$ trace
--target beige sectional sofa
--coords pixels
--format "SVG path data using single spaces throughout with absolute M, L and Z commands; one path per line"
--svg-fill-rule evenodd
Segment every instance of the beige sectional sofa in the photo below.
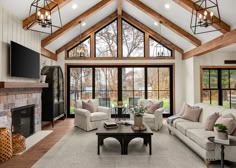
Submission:
M 171 123 L 168 124 L 168 128 L 170 132 L 171 133 L 175 135 L 194 151 L 201 157 L 204 159 L 207 166 L 209 165 L 210 161 L 220 160 L 221 158 L 221 152 L 220 145 L 217 145 L 209 141 L 208 138 L 214 136 L 214 131 L 206 131 L 204 128 L 204 124 L 208 116 L 216 112 L 219 112 L 219 114 L 224 115 L 229 113 L 233 114 L 235 119 L 236 119 L 236 109 L 226 109 L 221 106 L 214 106 L 202 103 L 198 103 L 193 106 L 198 106 L 202 108 L 202 111 L 199 120 L 199 122 L 194 122 L 180 118 L 176 119 Z M 230 160 L 228 161 L 236 162 L 236 146 L 225 146 L 225 160 Z M 230 137 L 231 138 L 236 140 L 236 129 Z

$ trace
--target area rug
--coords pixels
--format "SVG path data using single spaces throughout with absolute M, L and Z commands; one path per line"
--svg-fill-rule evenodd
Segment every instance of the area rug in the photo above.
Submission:
M 40 131 L 27 138 L 26 139 L 26 150 L 24 150 L 23 152 L 16 154 L 19 155 L 20 155 L 27 151 L 29 149 L 43 139 L 53 132 L 52 130 L 42 130 L 44 131 Z
M 32 166 L 35 168 L 56 168 L 70 168 L 74 167 L 79 168 L 191 168 L 202 168 L 206 167 L 203 160 L 174 136 L 168 134 L 167 128 L 165 127 L 159 132 L 154 132 L 152 139 L 152 155 L 149 155 L 149 148 L 143 145 L 143 140 L 140 138 L 133 139 L 130 143 L 128 149 L 128 155 L 120 155 L 120 146 L 117 140 L 112 138 L 108 138 L 104 140 L 104 144 L 100 151 L 100 155 L 97 155 L 97 140 L 96 131 L 88 132 L 83 131 L 78 128 L 74 127 L 37 162 Z M 211 164 L 210 168 L 216 168 L 220 167 L 218 162 L 213 164 Z M 224 167 L 229 168 L 229 165 Z

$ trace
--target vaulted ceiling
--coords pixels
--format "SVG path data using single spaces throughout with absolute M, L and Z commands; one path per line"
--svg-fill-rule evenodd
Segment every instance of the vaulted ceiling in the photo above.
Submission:
M 191 11 L 191 0 L 115 0 L 54 0 L 61 3 L 60 13 L 61 15 L 63 25 L 63 29 L 57 31 L 50 35 L 46 34 L 41 34 L 42 42 L 42 46 L 46 49 L 54 53 L 63 46 L 82 33 L 88 30 L 95 25 L 102 21 L 102 20 L 118 10 L 118 14 L 121 14 L 121 11 L 131 16 L 151 29 L 160 34 L 160 28 L 153 23 L 162 21 L 161 35 L 184 51 L 185 58 L 187 58 L 191 55 L 199 55 L 220 48 L 224 45 L 228 47 L 220 49 L 225 52 L 236 52 L 236 40 L 232 39 L 228 40 L 227 44 L 222 44 L 222 40 L 226 40 L 229 38 L 236 37 L 236 32 L 234 31 L 236 27 L 236 13 L 235 8 L 236 4 L 236 0 L 218 0 L 220 10 L 221 18 L 224 22 L 223 27 L 220 31 L 197 35 L 193 34 L 190 28 Z M 0 0 L 0 5 L 7 9 L 21 19 L 24 23 L 29 21 L 29 8 L 33 0 L 19 0 L 21 1 L 9 0 L 6 1 Z M 52 17 L 58 24 L 60 20 L 56 17 L 59 13 L 55 12 Z M 77 9 L 72 9 L 73 4 L 77 4 Z M 79 25 L 79 21 L 87 24 L 83 26 Z M 168 4 L 170 8 L 165 8 L 166 4 Z M 37 25 L 33 27 L 37 30 Z

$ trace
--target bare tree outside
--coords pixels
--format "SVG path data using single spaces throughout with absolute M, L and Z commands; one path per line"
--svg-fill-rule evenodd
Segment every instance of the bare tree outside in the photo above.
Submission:
M 144 33 L 139 30 L 130 24 L 125 21 L 122 21 L 122 25 L 123 31 L 122 35 L 123 39 L 123 57 L 144 57 Z
M 97 32 L 95 36 L 96 44 L 96 57 L 117 57 L 117 20 L 116 20 L 105 27 L 101 30 Z
M 71 96 L 72 94 L 71 101 L 78 99 L 85 99 L 92 98 L 92 92 L 94 89 L 95 97 L 102 100 L 109 101 L 112 105 L 116 105 L 118 98 L 118 68 L 100 67 L 102 68 L 95 68 L 95 75 L 93 77 L 92 68 L 77 68 L 71 69 Z M 130 100 L 133 98 L 133 102 L 139 99 L 145 97 L 145 67 L 128 67 L 126 68 L 122 68 L 122 90 L 121 90 L 123 98 L 123 103 L 128 105 Z M 165 100 L 164 107 L 166 102 L 166 108 L 169 112 L 170 102 L 170 73 L 169 68 L 148 68 L 148 85 L 146 90 L 148 91 L 148 98 L 159 99 Z M 144 33 L 127 22 L 123 20 L 122 23 L 122 50 L 123 48 L 122 57 L 144 57 Z M 117 20 L 114 21 L 97 32 L 96 31 L 95 37 L 96 57 L 117 57 Z M 145 45 L 150 45 L 150 50 L 154 50 L 158 42 L 150 38 L 150 43 Z M 166 48 L 165 52 L 168 53 L 165 55 L 171 55 L 171 51 Z M 92 88 L 92 80 L 96 81 L 95 82 L 95 88 Z M 154 53 L 153 56 L 157 54 Z

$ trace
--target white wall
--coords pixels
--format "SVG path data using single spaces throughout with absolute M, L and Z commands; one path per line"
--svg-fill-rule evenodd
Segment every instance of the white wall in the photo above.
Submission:
M 145 60 L 145 63 L 155 63 L 159 64 L 164 63 L 175 64 L 175 70 L 174 68 L 175 74 L 175 111 L 179 111 L 184 101 L 184 82 L 182 72 L 182 56 L 180 53 L 176 52 L 175 55 L 175 59 L 153 60 Z M 65 52 L 61 52 L 58 56 L 58 65 L 60 65 L 63 71 L 64 74 L 65 72 L 65 63 L 76 63 L 81 64 L 85 63 L 90 64 L 100 64 L 105 63 L 103 64 L 111 63 L 115 64 L 130 63 L 144 63 L 144 61 L 142 60 L 65 60 Z
M 184 99 L 185 99 L 187 103 L 192 104 L 194 104 L 200 102 L 200 66 L 234 66 L 232 65 L 228 65 L 224 64 L 224 60 L 235 60 L 236 56 L 236 53 L 232 52 L 226 53 L 228 52 L 216 52 L 218 51 L 210 53 L 200 56 L 188 59 L 183 61 L 185 75 L 184 82 L 186 87 L 186 91 Z
M 36 81 L 38 82 L 40 80 L 35 80 L 24 78 L 22 78 L 10 77 L 9 72 L 9 50 L 10 42 L 11 40 L 16 42 L 37 52 L 40 52 L 41 42 L 40 33 L 35 32 L 28 30 L 27 31 L 22 28 L 22 21 L 8 11 L 2 7 L 0 5 L 0 81 L 27 81 L 32 82 Z M 57 63 L 45 57 L 41 56 L 41 63 L 45 62 L 47 66 L 48 65 L 53 65 Z

